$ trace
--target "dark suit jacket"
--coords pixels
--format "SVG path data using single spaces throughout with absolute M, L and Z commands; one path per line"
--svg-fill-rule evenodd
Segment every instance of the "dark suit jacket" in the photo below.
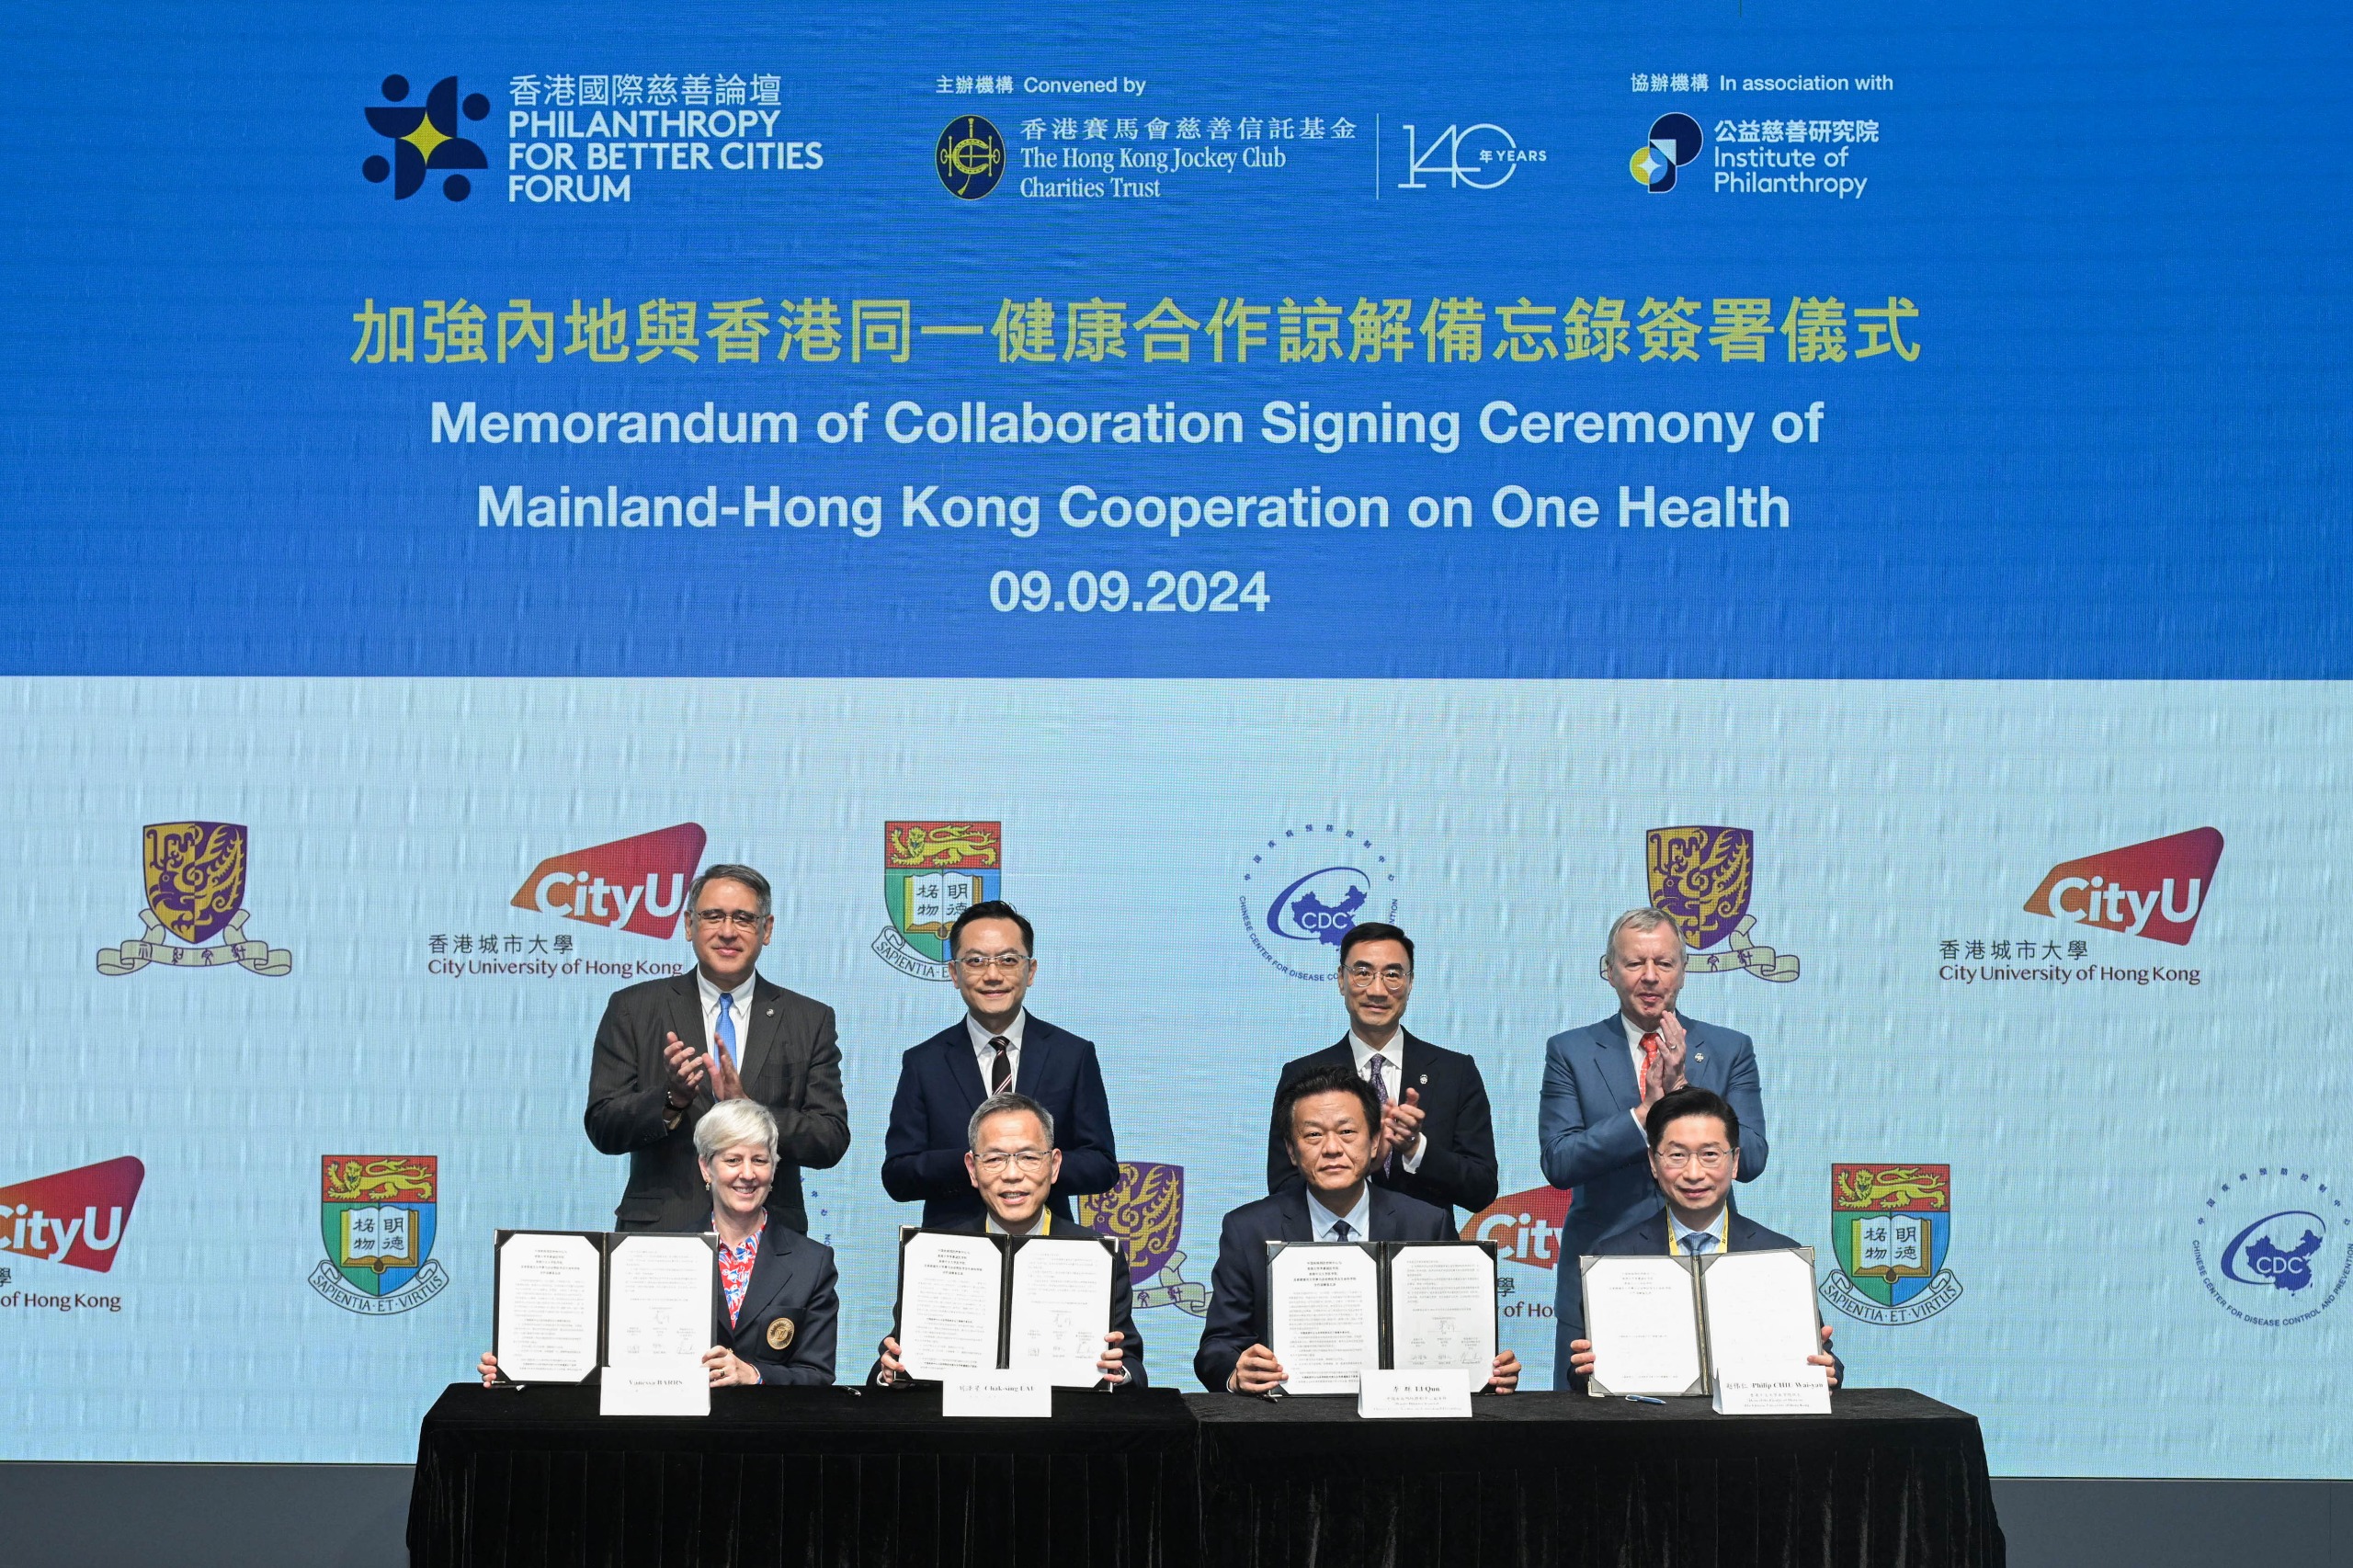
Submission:
M 1123 1361 L 1129 1375 L 1123 1382 L 1111 1386 L 1111 1392 L 1147 1387 L 1142 1341 L 1132 1319 L 1132 1295 L 1129 1264 L 1123 1248 L 1115 1253 L 1111 1279 L 1109 1329 L 1122 1334 Z M 1104 1234 L 1074 1221 L 1054 1217 L 1048 1233 L 1051 1238 L 1091 1238 Z M 881 1364 L 879 1345 L 878 1355 L 866 1378 L 870 1386 L 910 1387 L 915 1379 L 890 1385 L 880 1385 Z M 978 1219 L 938 1228 L 974 1234 L 983 1233 L 984 1221 Z M 899 1324 L 899 1303 L 894 1300 L 891 1337 L 896 1337 Z
M 688 1044 L 708 1051 L 696 973 L 642 983 L 613 994 L 596 1036 L 585 1124 L 591 1142 L 601 1153 L 631 1155 L 629 1179 L 616 1213 L 615 1229 L 697 1231 L 709 1224 L 712 1200 L 700 1176 L 693 1146 L 693 1127 L 713 1104 L 707 1081 L 672 1130 L 665 1128 L 665 1035 L 674 1031 Z M 808 1228 L 800 1169 L 831 1167 L 839 1162 L 850 1142 L 833 1008 L 757 978 L 746 1030 L 740 1035 L 745 1093 L 770 1108 L 779 1126 L 779 1161 L 767 1207 L 775 1220 L 804 1234 Z
M 1488 1096 L 1473 1057 L 1441 1048 L 1403 1030 L 1403 1085 L 1416 1091 L 1427 1145 L 1418 1171 L 1405 1171 L 1401 1155 L 1385 1176 L 1376 1165 L 1374 1184 L 1441 1208 L 1460 1208 L 1475 1213 L 1495 1200 L 1498 1188 L 1498 1170 Z M 1270 1119 L 1267 1161 L 1268 1191 L 1302 1190 L 1305 1184 L 1290 1157 L 1286 1129 Z M 1338 1044 L 1286 1063 L 1278 1078 L 1278 1100 L 1283 1085 L 1313 1068 L 1333 1064 L 1354 1068 L 1353 1049 L 1345 1037 Z
M 1581 1279 L 1576 1262 L 1581 1256 L 1665 1256 L 1667 1251 L 1668 1217 L 1663 1208 L 1619 1229 L 1586 1248 L 1583 1254 L 1562 1252 L 1557 1264 L 1573 1279 Z M 1581 1284 L 1562 1292 L 1556 1312 L 1555 1390 L 1583 1393 L 1587 1381 L 1570 1371 L 1570 1345 L 1584 1335 L 1584 1307 Z M 1728 1219 L 1725 1250 L 1734 1252 L 1797 1248 L 1801 1244 L 1733 1211 Z M 1842 1363 L 1836 1368 L 1843 1387 L 1844 1370 Z
M 1195 1374 L 1206 1390 L 1222 1392 L 1242 1351 L 1268 1338 L 1266 1299 L 1267 1242 L 1313 1243 L 1314 1234 L 1304 1186 L 1241 1206 L 1224 1217 L 1202 1336 L 1194 1362 Z M 1446 1241 L 1455 1239 L 1455 1230 L 1448 1210 L 1374 1186 L 1370 1191 L 1370 1241 Z
M 763 1384 L 825 1385 L 834 1382 L 838 1309 L 836 1271 L 831 1249 L 796 1231 L 788 1229 L 771 1215 L 733 1325 L 729 1323 L 723 1289 L 717 1294 L 713 1344 L 725 1346 L 758 1369 Z M 790 1342 L 780 1351 L 770 1345 L 771 1326 L 780 1320 L 794 1324 Z
M 944 1229 L 969 1220 L 977 1224 L 986 1212 L 964 1166 L 970 1117 L 987 1094 L 966 1021 L 961 1017 L 949 1028 L 905 1052 L 891 1113 L 881 1175 L 886 1190 L 896 1201 L 924 1201 L 922 1224 Z M 1049 1199 L 1057 1220 L 1071 1219 L 1070 1196 L 1107 1192 L 1119 1182 L 1119 1171 L 1110 1113 L 1094 1044 L 1029 1014 L 1024 1026 L 1015 1090 L 1040 1104 L 1054 1119 L 1054 1139 L 1063 1156 L 1061 1175 Z

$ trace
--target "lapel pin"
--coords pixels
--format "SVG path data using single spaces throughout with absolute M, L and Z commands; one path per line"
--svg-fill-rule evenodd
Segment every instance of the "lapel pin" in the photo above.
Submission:
M 1427 1086 L 1428 1080 L 1427 1074 L 1420 1075 L 1419 1082 L 1420 1085 Z
M 1704 1062 L 1706 1059 L 1704 1052 L 1699 1052 L 1695 1054 L 1694 1060 L 1698 1062 Z

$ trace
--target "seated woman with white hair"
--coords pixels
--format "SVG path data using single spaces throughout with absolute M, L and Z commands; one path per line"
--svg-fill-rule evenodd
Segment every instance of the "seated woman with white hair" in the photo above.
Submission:
M 838 1299 L 832 1249 L 775 1221 L 766 1209 L 776 1164 L 778 1125 L 767 1107 L 745 1097 L 721 1101 L 697 1121 L 693 1137 L 701 1174 L 714 1199 L 710 1224 L 719 1241 L 716 1261 L 720 1285 L 712 1346 L 702 1358 L 712 1387 L 734 1384 L 831 1384 L 834 1381 Z M 486 1386 L 495 1381 L 495 1356 L 485 1352 L 477 1366 Z

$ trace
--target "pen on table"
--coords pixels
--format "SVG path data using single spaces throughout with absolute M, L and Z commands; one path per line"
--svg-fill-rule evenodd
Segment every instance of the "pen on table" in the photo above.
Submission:
M 1664 1406 L 1665 1401 L 1660 1398 L 1637 1394 L 1628 1394 L 1622 1397 L 1628 1402 Z

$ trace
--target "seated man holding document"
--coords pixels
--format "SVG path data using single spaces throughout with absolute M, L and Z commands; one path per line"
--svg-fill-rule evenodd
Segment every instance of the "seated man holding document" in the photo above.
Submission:
M 1000 1092 L 987 1096 L 972 1114 L 967 1130 L 966 1174 L 983 1209 L 981 1216 L 928 1228 L 949 1234 L 1101 1242 L 1102 1234 L 1049 1210 L 1048 1200 L 1061 1172 L 1063 1152 L 1055 1146 L 1054 1119 L 1040 1104 L 1018 1093 Z M 1132 1320 L 1130 1272 L 1125 1254 L 1115 1250 L 1108 1260 L 1108 1332 L 1104 1334 L 1093 1365 L 1101 1388 L 1144 1387 L 1143 1345 Z M 913 1381 L 899 1337 L 907 1302 L 895 1302 L 892 1333 L 884 1338 L 868 1381 L 880 1386 L 904 1385 Z M 1102 1312 L 1101 1276 L 1096 1275 L 1095 1311 Z M 1025 1284 L 1017 1269 L 1013 1289 L 1022 1290 Z M 903 1272 L 902 1292 L 910 1286 Z
M 773 1113 L 758 1100 L 738 1097 L 718 1101 L 694 1125 L 693 1141 L 701 1176 L 712 1196 L 710 1227 L 716 1233 L 718 1282 L 711 1347 L 700 1357 L 711 1386 L 766 1384 L 827 1385 L 834 1381 L 837 1313 L 836 1272 L 830 1248 L 785 1225 L 767 1209 L 778 1161 L 779 1128 Z M 484 1353 L 477 1368 L 486 1387 L 497 1381 L 498 1363 L 494 1354 Z
M 1193 1367 L 1204 1389 L 1265 1395 L 1280 1391 L 1290 1377 L 1269 1345 L 1274 1338 L 1267 1244 L 1451 1242 L 1456 1239 L 1449 1210 L 1370 1183 L 1367 1172 L 1386 1153 L 1381 1108 L 1373 1086 L 1347 1062 L 1311 1066 L 1281 1085 L 1276 1108 L 1276 1127 L 1288 1132 L 1289 1156 L 1305 1184 L 1241 1206 L 1224 1218 L 1204 1331 Z M 1521 1369 L 1515 1354 L 1497 1348 L 1484 1391 L 1506 1394 L 1516 1389 Z
M 1644 1122 L 1652 1174 L 1666 1207 L 1624 1225 L 1595 1244 L 1587 1257 L 1701 1257 L 1712 1254 L 1797 1249 L 1799 1244 L 1733 1211 L 1728 1199 L 1740 1165 L 1738 1115 L 1722 1096 L 1704 1088 L 1687 1086 L 1666 1093 L 1650 1108 Z M 1584 1297 L 1578 1290 L 1563 1290 L 1561 1338 L 1570 1344 L 1570 1391 L 1583 1393 L 1595 1370 L 1596 1351 L 1586 1333 Z M 1831 1353 L 1831 1330 L 1821 1327 L 1821 1352 L 1806 1358 L 1811 1364 L 1829 1369 L 1829 1385 L 1838 1386 L 1844 1368 Z M 1563 1259 L 1563 1267 L 1576 1267 L 1577 1259 Z

